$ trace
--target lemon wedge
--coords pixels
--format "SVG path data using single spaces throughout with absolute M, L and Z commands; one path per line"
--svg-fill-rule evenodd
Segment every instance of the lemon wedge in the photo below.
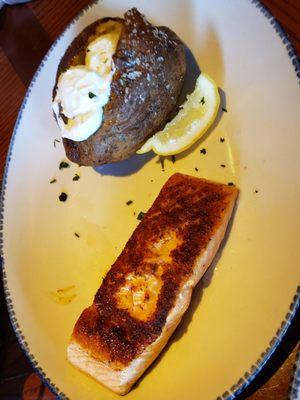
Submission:
M 152 150 L 157 154 L 162 155 L 172 155 L 177 154 L 187 149 L 199 139 L 205 133 L 215 120 L 220 104 L 220 98 L 217 85 L 207 74 L 203 73 L 197 79 L 194 91 L 190 94 L 178 113 L 171 122 L 167 123 L 164 129 L 158 132 L 147 141 L 136 153 L 143 154 Z

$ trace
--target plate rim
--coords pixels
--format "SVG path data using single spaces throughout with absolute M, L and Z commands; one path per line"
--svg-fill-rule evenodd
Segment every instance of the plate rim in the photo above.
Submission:
M 70 400 L 51 380 L 40 366 L 34 355 L 32 353 L 20 328 L 14 309 L 13 302 L 8 286 L 3 249 L 4 245 L 3 230 L 5 193 L 7 184 L 9 166 L 11 159 L 14 142 L 22 116 L 25 107 L 33 86 L 37 78 L 49 56 L 57 44 L 63 37 L 68 29 L 83 15 L 91 8 L 103 0 L 92 0 L 67 24 L 63 31 L 55 40 L 43 58 L 34 75 L 26 92 L 20 108 L 18 114 L 10 141 L 5 164 L 2 183 L 0 199 L 0 261 L 2 273 L 2 281 L 7 308 L 10 320 L 16 337 L 24 354 L 25 354 L 34 370 L 49 389 L 57 396 L 61 399 Z M 283 339 L 300 305 L 300 285 L 298 285 L 286 315 L 275 335 L 270 341 L 268 346 L 255 363 L 240 377 L 238 381 L 227 390 L 215 399 L 218 400 L 233 400 L 253 381 L 271 357 Z M 300 61 L 290 40 L 288 35 L 277 20 L 266 6 L 262 4 L 260 0 L 247 0 L 253 5 L 266 17 L 276 33 L 280 38 L 285 48 L 294 68 L 299 83 L 300 85 Z M 299 382 L 296 381 L 298 387 Z

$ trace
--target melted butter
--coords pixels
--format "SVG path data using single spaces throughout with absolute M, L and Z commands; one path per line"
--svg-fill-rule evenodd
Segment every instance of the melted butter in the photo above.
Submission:
M 100 25 L 97 30 L 98 37 L 89 43 L 87 48 L 85 60 L 85 64 L 91 69 L 95 71 L 105 79 L 111 80 L 112 76 L 114 72 L 114 67 L 112 58 L 116 50 L 118 42 L 121 32 L 122 28 L 122 24 L 112 21 L 108 21 Z
M 152 263 L 168 263 L 172 262 L 171 252 L 175 249 L 180 245 L 181 241 L 177 236 L 175 231 L 169 231 L 164 234 L 164 236 L 151 246 L 150 250 L 152 255 L 145 260 L 146 261 Z
M 77 294 L 72 292 L 75 290 L 75 285 L 72 285 L 67 287 L 58 289 L 55 291 L 50 293 L 52 298 L 56 303 L 60 304 L 65 305 L 70 303 L 76 298 Z
M 117 303 L 119 308 L 124 309 L 133 317 L 139 320 L 144 321 L 148 320 L 152 316 L 155 311 L 160 290 L 162 285 L 162 281 L 158 275 L 150 274 L 136 275 L 138 274 L 130 273 L 126 276 L 125 284 L 121 287 L 116 295 Z
M 115 296 L 117 300 L 117 304 L 119 308 L 124 309 L 133 317 L 142 321 L 147 321 L 155 312 L 159 295 L 163 282 L 161 278 L 164 271 L 164 266 L 172 262 L 171 252 L 178 247 L 181 242 L 177 236 L 175 231 L 168 231 L 156 242 L 149 248 L 151 255 L 144 260 L 145 266 L 145 271 L 147 264 L 151 265 L 155 264 L 157 267 L 155 273 L 146 273 L 142 274 L 130 273 L 125 277 L 125 284 L 122 285 Z

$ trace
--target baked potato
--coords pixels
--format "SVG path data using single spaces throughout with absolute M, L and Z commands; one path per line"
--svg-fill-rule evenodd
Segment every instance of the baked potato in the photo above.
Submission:
M 133 8 L 125 13 L 124 18 L 106 18 L 96 21 L 84 29 L 72 42 L 59 63 L 53 93 L 54 115 L 61 129 L 72 127 L 73 121 L 64 109 L 64 104 L 59 97 L 64 77 L 68 71 L 74 72 L 77 67 L 77 73 L 81 75 L 91 47 L 97 37 L 111 32 L 118 37 L 111 57 L 109 89 L 109 94 L 106 98 L 107 102 L 100 100 L 97 104 L 102 104 L 93 118 L 101 124 L 90 136 L 86 137 L 81 135 L 85 128 L 84 123 L 76 127 L 79 136 L 74 139 L 71 135 L 62 138 L 67 157 L 72 161 L 80 165 L 93 166 L 120 161 L 128 158 L 134 154 L 147 139 L 163 127 L 168 119 L 174 112 L 184 79 L 186 65 L 184 45 L 174 32 L 165 27 L 156 27 L 149 23 L 137 9 Z M 93 92 L 89 91 L 86 101 L 90 103 L 98 98 Z M 84 112 L 86 108 L 80 106 L 78 110 Z M 90 130 L 97 125 L 89 125 Z M 95 55 L 101 57 L 101 51 Z M 64 94 L 71 90 L 69 86 Z

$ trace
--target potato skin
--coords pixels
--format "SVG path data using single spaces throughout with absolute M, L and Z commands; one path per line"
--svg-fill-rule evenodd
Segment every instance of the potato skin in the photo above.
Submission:
M 115 64 L 116 70 L 113 77 L 109 102 L 104 106 L 102 124 L 98 130 L 86 140 L 78 142 L 64 138 L 63 141 L 67 157 L 72 161 L 80 165 L 89 166 L 95 166 L 120 161 L 128 158 L 134 154 L 148 138 L 162 128 L 170 115 L 174 112 L 184 79 L 186 65 L 184 45 L 174 32 L 165 27 L 156 27 L 151 24 L 139 13 L 137 9 L 133 8 L 125 13 L 124 19 L 116 18 L 106 18 L 95 22 L 87 27 L 74 39 L 60 62 L 53 91 L 53 98 L 55 97 L 57 80 L 61 73 L 70 66 L 82 63 L 86 48 L 100 23 L 109 20 L 115 20 L 123 24 L 123 28 L 113 60 Z

